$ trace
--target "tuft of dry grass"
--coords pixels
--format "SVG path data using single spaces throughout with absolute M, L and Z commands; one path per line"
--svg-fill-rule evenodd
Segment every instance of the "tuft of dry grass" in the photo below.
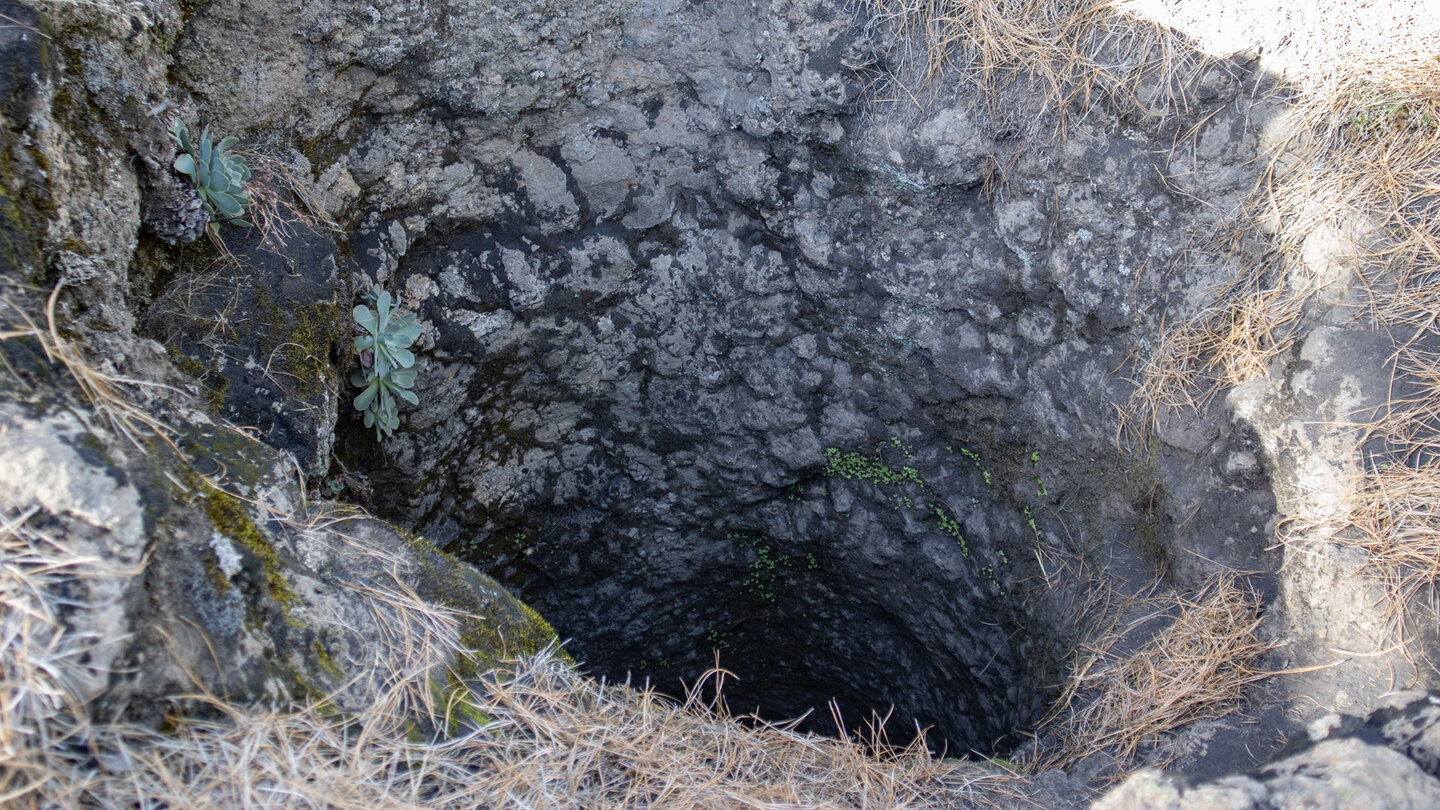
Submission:
M 1165 115 L 1168 110 L 1190 106 L 1189 94 L 1203 71 L 1216 62 L 1187 43 L 1185 37 L 1171 28 L 1128 13 L 1124 0 L 866 0 L 877 23 L 892 27 L 902 47 L 910 49 L 904 55 L 926 83 L 948 70 L 957 70 L 980 88 L 991 113 L 999 113 L 1000 91 L 1017 80 L 1029 81 L 1062 117 L 1074 101 L 1087 110 L 1096 99 L 1105 98 L 1123 113 L 1145 117 Z
M 90 736 L 100 762 L 111 764 L 74 787 L 82 803 L 102 807 L 134 806 L 362 809 L 512 807 L 541 808 L 837 808 L 965 806 L 956 802 L 1006 781 L 970 765 L 934 761 L 914 751 L 884 758 L 866 754 L 860 746 L 806 737 L 771 727 L 749 728 L 694 704 L 677 705 L 654 694 L 583 678 L 569 665 L 544 655 L 516 663 L 512 674 L 466 702 L 489 720 L 467 733 L 433 741 L 408 741 L 393 717 L 335 718 L 313 710 L 258 713 L 215 702 L 219 720 L 179 720 L 174 732 L 162 734 L 135 728 L 106 727 Z
M 1299 88 L 1288 125 L 1292 135 L 1281 143 L 1237 227 L 1264 238 L 1269 248 L 1262 257 L 1244 264 L 1209 295 L 1209 303 L 1196 314 L 1166 329 L 1158 348 L 1141 363 L 1135 410 L 1151 415 L 1166 407 L 1192 407 L 1223 388 L 1266 375 L 1274 357 L 1288 350 L 1298 336 L 1303 318 L 1327 288 L 1344 281 L 1316 255 L 1337 252 L 1342 263 L 1351 265 L 1368 294 L 1364 309 L 1356 313 L 1398 331 L 1403 374 L 1405 346 L 1419 341 L 1430 328 L 1440 297 L 1435 284 L 1440 264 L 1440 82 L 1440 37 L 1437 33 L 1429 52 L 1395 53 L 1353 57 L 1343 69 L 1321 74 L 1314 85 Z M 1234 253 L 1221 243 L 1196 252 L 1224 255 Z
M 1281 527 L 1282 536 L 1292 542 L 1328 542 L 1360 548 L 1366 553 L 1369 573 L 1384 582 L 1391 597 L 1386 604 L 1389 638 L 1405 639 L 1412 607 L 1428 606 L 1431 619 L 1440 613 L 1440 461 L 1440 351 L 1413 343 L 1400 348 L 1396 354 L 1397 376 L 1404 388 L 1372 420 L 1353 425 L 1356 435 L 1352 456 L 1358 461 L 1327 508 L 1317 508 L 1294 516 Z M 1406 654 L 1432 658 L 1428 650 L 1411 648 Z
M 289 162 L 268 152 L 240 150 L 236 154 L 245 159 L 252 172 L 251 181 L 245 185 L 251 201 L 241 220 L 250 222 L 261 248 L 278 254 L 284 251 L 289 240 L 294 237 L 296 224 L 311 230 L 326 230 L 339 236 L 341 227 L 327 215 L 313 193 L 313 184 L 304 174 Z M 222 234 L 234 226 L 213 222 L 206 230 L 206 236 L 222 261 L 240 270 L 245 270 L 244 263 L 231 251 Z
M 1357 55 L 1342 67 L 1315 71 L 1312 86 L 1302 87 L 1293 109 L 1294 135 L 1286 145 L 1289 157 L 1273 166 L 1251 203 L 1251 219 L 1272 230 L 1273 263 L 1248 265 L 1225 287 L 1214 292 L 1209 308 L 1165 333 L 1161 348 L 1143 365 L 1134 410 L 1154 415 L 1164 408 L 1187 407 L 1225 387 L 1266 375 L 1272 358 L 1300 338 L 1303 318 L 1336 279 L 1313 260 L 1316 250 L 1344 250 L 1364 295 L 1352 314 L 1388 331 L 1393 339 L 1391 400 L 1373 413 L 1353 415 L 1356 440 L 1345 461 L 1354 471 L 1341 498 L 1294 516 L 1285 527 L 1286 539 L 1336 542 L 1364 548 L 1375 573 L 1391 585 L 1393 616 L 1398 619 L 1417 596 L 1429 603 L 1440 576 L 1440 518 L 1432 499 L 1440 494 L 1440 367 L 1436 354 L 1440 331 L 1440 161 L 1440 36 L 1438 32 L 1422 50 Z
M 1245 688 L 1271 674 L 1257 668 L 1258 657 L 1274 646 L 1257 638 L 1261 606 L 1259 596 L 1233 574 L 1220 575 L 1195 596 L 1144 596 L 1133 604 L 1146 608 L 1123 625 L 1109 628 L 1081 646 L 1058 701 L 1040 726 L 1042 743 L 1029 767 L 1033 771 L 1070 767 L 1099 753 L 1111 756 L 1118 770 L 1108 775 L 1116 779 L 1132 768 L 1144 746 L 1197 720 L 1217 718 L 1236 708 Z M 1132 650 L 1135 633 L 1170 616 L 1170 625 Z
M 59 540 L 31 526 L 39 507 L 17 513 L 0 512 L 0 807 L 40 806 L 40 797 L 53 794 L 52 787 L 64 777 L 65 765 L 56 761 L 56 752 L 67 751 L 86 740 L 89 724 L 69 673 L 81 669 L 93 649 L 107 640 L 67 631 L 62 620 L 65 613 L 77 607 L 65 594 L 65 584 L 84 577 L 125 577 L 132 574 L 100 559 L 70 552 Z
M 294 234 L 293 222 L 313 230 L 326 230 L 338 235 L 342 230 L 326 213 L 313 194 L 311 181 L 287 161 L 265 152 L 257 151 L 238 152 L 252 169 L 252 180 L 247 186 L 253 203 L 246 213 L 260 235 L 260 245 L 279 252 Z
M 18 327 L 0 330 L 0 340 L 29 338 L 38 341 L 48 359 L 61 363 L 68 370 L 86 398 L 118 434 L 126 438 L 142 451 L 147 450 L 141 436 L 148 433 L 156 435 L 174 447 L 170 437 L 173 431 L 133 402 L 133 398 L 124 391 L 125 386 L 137 388 L 162 388 L 166 387 L 150 381 L 128 378 L 101 370 L 89 361 L 77 345 L 65 337 L 57 324 L 56 303 L 64 287 L 63 280 L 53 288 L 47 300 L 45 311 L 46 326 L 40 328 L 27 310 L 14 302 L 8 295 L 0 293 L 0 308 L 6 309 Z

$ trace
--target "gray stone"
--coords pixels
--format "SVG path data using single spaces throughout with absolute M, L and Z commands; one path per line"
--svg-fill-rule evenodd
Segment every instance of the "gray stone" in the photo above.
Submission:
M 57 675 L 74 696 L 99 717 L 158 721 L 176 696 L 203 692 L 250 706 L 281 706 L 322 693 L 341 711 L 359 712 L 399 677 L 430 671 L 480 674 L 499 665 L 504 655 L 553 643 L 553 631 L 494 582 L 418 540 L 405 538 L 392 527 L 332 503 L 304 504 L 291 460 L 192 411 L 186 426 L 148 447 L 94 426 L 102 421 L 62 385 L 36 400 L 6 385 L 0 409 L 0 508 L 10 543 L 33 537 L 31 553 L 75 575 L 59 578 L 49 599 L 64 602 L 63 631 L 88 643 L 86 654 Z M 476 652 L 465 661 L 439 642 L 418 647 L 404 633 L 421 631 L 416 612 L 426 604 L 460 610 L 478 618 L 463 619 L 454 628 Z M 188 448 L 195 456 L 180 457 L 174 447 Z
M 1151 768 L 1134 775 L 1093 804 L 1096 810 L 1260 810 L 1264 808 L 1396 808 L 1414 810 L 1440 805 L 1440 783 L 1435 776 L 1437 734 L 1437 697 L 1413 694 L 1400 696 L 1394 708 L 1377 711 L 1364 720 L 1332 715 L 1317 723 L 1274 762 L 1252 774 L 1232 776 L 1190 787 L 1178 782 Z

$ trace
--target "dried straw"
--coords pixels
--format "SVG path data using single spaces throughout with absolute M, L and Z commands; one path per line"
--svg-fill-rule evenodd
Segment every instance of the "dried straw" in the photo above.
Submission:
M 1219 576 L 1195 596 L 1147 597 L 1141 600 L 1147 609 L 1125 624 L 1103 632 L 1081 647 L 1061 695 L 1040 727 L 1043 743 L 1028 766 L 1032 770 L 1067 768 L 1099 753 L 1112 757 L 1116 767 L 1107 777 L 1118 778 L 1133 767 L 1145 746 L 1195 721 L 1220 717 L 1236 708 L 1246 687 L 1270 675 L 1256 666 L 1260 656 L 1274 646 L 1257 638 L 1261 598 L 1233 574 Z M 1137 631 L 1173 615 L 1170 625 L 1133 651 L 1127 651 Z M 1151 765 L 1168 764 L 1163 755 Z

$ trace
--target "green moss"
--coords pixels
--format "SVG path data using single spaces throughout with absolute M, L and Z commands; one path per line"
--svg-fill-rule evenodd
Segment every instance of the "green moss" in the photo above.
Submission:
M 318 638 L 312 642 L 311 647 L 320 666 L 324 673 L 337 681 L 343 678 L 344 673 L 335 660 L 324 643 Z
M 17 146 L 13 149 L 0 149 L 0 267 L 18 269 L 25 279 L 33 283 L 40 282 L 47 269 L 43 254 L 44 229 L 57 210 L 47 180 L 51 177 L 49 161 L 41 148 L 32 146 L 23 152 Z M 37 176 L 47 181 L 44 185 L 26 181 L 26 176 Z M 48 61 L 47 50 L 42 47 L 42 61 Z M 16 164 L 27 161 L 34 165 L 23 167 Z
M 859 480 L 891 485 L 905 483 L 923 484 L 917 470 L 911 466 L 893 467 L 877 456 L 869 456 L 853 451 L 846 454 L 834 447 L 825 450 L 827 463 L 824 474 L 828 477 L 838 477 L 848 480 Z
M 342 321 L 341 306 L 332 302 L 316 302 L 297 309 L 288 309 L 278 306 L 267 289 L 257 289 L 257 305 L 265 325 L 265 333 L 270 339 L 263 344 L 266 351 L 279 351 L 284 358 L 287 372 L 295 381 L 295 396 L 308 397 L 319 393 L 324 387 L 329 367 L 329 358 L 332 345 L 348 334 L 348 325 Z
M 448 672 L 443 683 L 435 679 L 430 680 L 432 695 L 443 716 L 446 732 L 452 736 L 465 731 L 467 727 L 478 728 L 490 723 L 492 718 L 474 705 L 474 693 L 470 686 L 453 670 Z
M 1158 572 L 1163 573 L 1169 566 L 1169 551 L 1161 538 L 1164 518 L 1162 485 L 1153 458 L 1141 458 L 1134 463 L 1127 472 L 1132 507 L 1136 516 L 1136 521 L 1132 528 L 1134 540 L 1137 549 L 1151 558 Z
M 30 222 L 3 184 L 0 184 L 0 264 L 18 268 L 35 267 L 38 257 L 37 240 Z
M 203 498 L 203 507 L 212 524 L 218 532 L 236 542 L 256 556 L 261 562 L 270 596 L 280 605 L 288 621 L 298 626 L 298 622 L 290 618 L 290 609 L 300 604 L 300 599 L 290 587 L 284 575 L 278 553 L 260 531 L 240 502 L 232 496 L 207 484 L 210 492 Z
M 223 595 L 229 592 L 231 585 L 229 579 L 220 567 L 217 557 L 212 553 L 205 556 L 202 564 L 204 568 L 206 579 L 210 584 L 217 595 Z
M 458 639 L 462 651 L 447 668 L 443 678 L 431 680 L 432 693 L 445 718 L 446 731 L 454 735 L 467 727 L 481 727 L 492 719 L 474 705 L 471 685 L 483 675 L 502 667 L 507 659 L 536 653 L 555 644 L 556 635 L 552 627 L 534 610 L 508 593 L 498 584 L 414 534 L 397 528 L 397 532 L 414 554 L 421 567 L 414 590 L 423 600 L 451 608 L 463 616 Z M 560 649 L 559 657 L 567 661 L 572 660 Z
M 557 637 L 552 627 L 534 610 L 508 593 L 503 587 L 413 533 L 397 530 L 415 555 L 421 568 L 416 587 L 417 594 L 427 601 L 443 605 L 461 613 L 466 617 L 460 628 L 460 645 L 468 653 L 454 664 L 455 675 L 467 682 L 501 665 L 507 658 L 536 653 L 554 644 Z M 560 656 L 570 660 L 561 649 Z
M 169 353 L 173 363 L 184 373 L 198 380 L 205 376 L 206 368 L 197 358 L 184 354 L 174 347 L 169 347 Z
M 168 349 L 173 363 L 179 370 L 198 381 L 203 388 L 205 399 L 215 412 L 223 410 L 230 380 L 222 375 L 211 373 L 204 363 L 197 358 L 183 353 L 173 346 Z
M 205 382 L 205 398 L 215 413 L 219 413 L 224 409 L 226 401 L 226 395 L 230 383 L 229 379 L 220 375 L 213 384 Z
M 492 604 L 488 612 L 482 613 L 483 607 L 478 599 L 440 597 L 441 601 L 449 607 L 465 610 L 471 615 L 459 633 L 465 662 L 457 662 L 458 673 L 467 679 L 474 678 L 498 666 L 506 659 L 519 655 L 537 653 L 556 641 L 555 631 L 539 614 L 527 605 L 505 594 L 510 611 L 497 611 L 498 604 Z M 506 612 L 511 613 L 507 621 L 497 620 Z M 465 609 L 460 606 L 468 602 L 470 606 Z
M 537 651 L 548 646 L 557 640 L 557 634 L 551 625 L 535 610 L 527 604 L 517 599 L 515 604 L 527 621 L 523 627 L 523 631 L 517 641 L 528 651 Z M 561 657 L 570 660 L 568 655 L 562 649 Z
M 339 712 L 323 690 L 318 689 L 307 680 L 301 672 L 288 658 L 282 656 L 270 661 L 268 668 L 271 674 L 279 680 L 291 685 L 292 690 L 291 697 L 300 700 L 314 709 L 323 716 L 336 716 Z
M 343 334 L 340 317 L 340 307 L 335 303 L 319 302 L 302 308 L 295 312 L 296 324 L 283 345 L 286 359 L 297 382 L 297 393 L 302 396 L 310 396 L 322 390 L 329 366 L 328 359 L 331 347 Z
M 269 480 L 265 469 L 261 467 L 263 456 L 256 450 L 260 447 L 256 441 L 234 430 L 208 428 L 204 430 L 189 430 L 176 437 L 176 442 L 187 457 L 204 469 L 216 468 L 223 470 L 223 485 L 244 492 L 258 491 Z M 190 471 L 187 477 L 201 493 L 214 488 L 209 482 Z

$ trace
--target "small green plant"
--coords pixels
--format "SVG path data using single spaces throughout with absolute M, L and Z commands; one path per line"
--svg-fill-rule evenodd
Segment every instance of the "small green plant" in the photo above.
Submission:
M 791 555 L 781 552 L 770 538 L 763 535 L 751 535 L 735 532 L 726 533 L 726 539 L 734 541 L 741 545 L 747 545 L 754 550 L 755 556 L 748 566 L 747 575 L 743 583 L 747 592 L 769 603 L 776 603 L 788 582 L 790 569 L 794 559 Z
M 936 518 L 937 524 L 941 531 L 955 538 L 958 542 L 963 556 L 969 558 L 970 552 L 960 524 L 947 510 L 938 505 L 932 505 L 932 510 Z
M 182 151 L 174 161 L 174 169 L 190 178 L 211 218 L 212 229 L 218 221 L 245 227 L 252 227 L 243 217 L 252 201 L 245 186 L 251 177 L 251 172 L 244 160 L 230 151 L 238 139 L 232 136 L 222 139 L 218 144 L 213 142 L 207 125 L 197 142 L 192 140 L 184 122 L 177 119 L 169 130 Z
M 420 327 L 411 315 L 397 313 L 390 294 L 377 284 L 371 293 L 375 307 L 373 311 L 364 304 L 357 305 L 352 312 L 355 320 L 367 333 L 355 338 L 355 347 L 360 356 L 361 368 L 352 375 L 352 383 L 364 389 L 354 401 L 354 407 L 363 413 L 365 427 L 375 427 L 377 442 L 392 434 L 399 424 L 397 397 L 418 405 L 418 397 L 410 390 L 415 382 L 414 355 L 409 348 L 419 335 Z
M 867 456 L 858 452 L 844 453 L 837 448 L 832 447 L 825 450 L 827 464 L 824 473 L 828 477 L 838 477 L 847 480 L 858 480 L 890 485 L 904 483 L 924 484 L 915 468 L 906 466 L 895 469 L 878 456 Z
M 1440 121 L 1440 107 L 1423 98 L 1410 98 L 1396 91 L 1365 81 L 1361 86 L 1350 91 L 1350 107 L 1353 111 L 1347 122 L 1347 130 L 1355 139 L 1362 140 L 1397 135 L 1408 129 L 1418 134 L 1434 129 Z

